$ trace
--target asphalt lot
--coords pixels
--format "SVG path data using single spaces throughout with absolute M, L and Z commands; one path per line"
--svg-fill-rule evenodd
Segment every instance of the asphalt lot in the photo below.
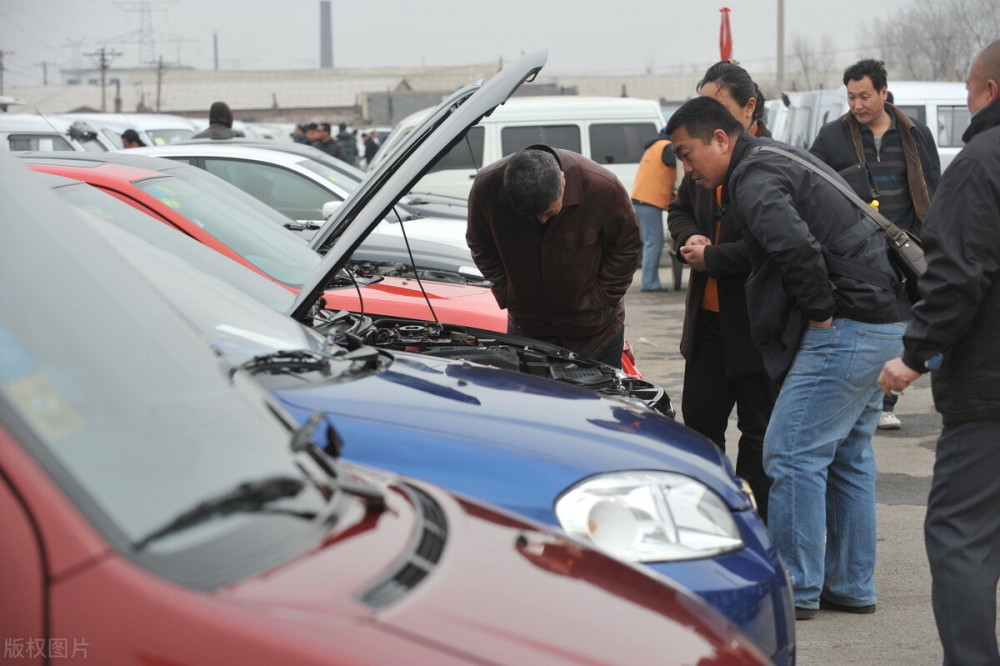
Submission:
M 874 441 L 877 463 L 878 561 L 877 568 L 878 610 L 873 615 L 854 615 L 822 610 L 814 619 L 797 622 L 798 664 L 805 666 L 877 665 L 922 666 L 940 664 L 942 655 L 932 614 L 930 598 L 930 577 L 923 542 L 922 524 L 932 474 L 935 444 L 941 423 L 939 415 L 934 411 L 928 378 L 921 378 L 902 395 L 895 409 L 904 427 L 897 431 L 878 431 Z M 626 336 L 632 343 L 639 368 L 646 378 L 666 388 L 682 421 L 680 410 L 684 362 L 678 351 L 686 291 L 640 292 L 638 274 L 626 298 Z M 726 439 L 734 444 L 726 451 L 733 463 L 738 431 L 732 417 Z M 670 268 L 661 268 L 661 283 L 673 287 Z

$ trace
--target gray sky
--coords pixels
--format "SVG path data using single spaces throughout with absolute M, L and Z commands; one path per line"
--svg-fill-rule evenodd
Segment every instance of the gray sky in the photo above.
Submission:
M 750 71 L 774 71 L 777 27 L 777 0 L 721 0 L 714 2 L 667 0 L 332 0 L 334 66 L 439 65 L 491 62 L 543 48 L 549 49 L 548 74 L 626 74 L 646 72 L 700 71 L 719 58 L 719 7 L 730 6 L 735 57 Z M 144 18 L 156 41 L 154 55 L 170 62 L 207 70 L 214 66 L 213 35 L 218 35 L 220 69 L 264 69 L 309 68 L 319 65 L 319 0 L 0 0 L 0 51 L 4 51 L 4 87 L 42 84 L 43 63 L 48 63 L 49 82 L 58 81 L 55 69 L 93 65 L 95 58 L 86 56 L 102 46 L 121 52 L 111 66 L 135 66 L 141 62 L 138 39 Z M 866 18 L 884 18 L 911 0 L 841 0 L 837 2 L 785 0 L 786 55 L 796 35 L 833 48 L 831 62 L 837 70 L 858 59 L 857 30 Z M 794 71 L 794 64 L 786 60 L 786 71 Z

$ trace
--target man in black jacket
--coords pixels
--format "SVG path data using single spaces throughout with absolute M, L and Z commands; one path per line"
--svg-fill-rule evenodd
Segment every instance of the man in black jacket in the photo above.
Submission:
M 902 391 L 921 374 L 933 369 L 932 385 L 935 404 L 943 419 L 925 523 L 925 542 L 932 575 L 932 601 L 946 664 L 1000 664 L 996 635 L 996 596 L 1000 565 L 995 544 L 1000 540 L 1000 377 L 1000 247 L 1000 41 L 995 41 L 975 56 L 967 80 L 969 110 L 975 115 L 963 138 L 965 146 L 946 171 L 925 222 L 922 238 L 929 267 L 919 283 L 922 300 L 915 305 L 904 338 L 904 354 L 885 364 L 879 381 L 886 393 Z
M 883 233 L 826 179 L 785 157 L 759 149 L 778 142 L 750 135 L 725 107 L 713 98 L 699 97 L 688 101 L 672 115 L 666 127 L 687 176 L 696 186 L 711 190 L 723 184 L 722 223 L 741 230 L 753 270 L 745 287 L 752 333 L 770 377 L 782 383 L 764 438 L 764 469 L 772 480 L 767 528 L 792 577 L 797 620 L 812 618 L 820 607 L 865 614 L 875 610 L 875 465 L 871 442 L 882 406 L 877 379 L 881 363 L 899 353 L 907 306 L 899 299 Z M 781 145 L 828 172 L 837 176 L 810 154 Z
M 842 175 L 864 201 L 878 200 L 880 212 L 897 226 L 918 236 L 940 176 L 940 162 L 933 136 L 926 126 L 908 116 L 888 102 L 887 75 L 883 61 L 865 58 L 845 70 L 843 77 L 850 109 L 844 116 L 823 126 L 810 149 L 812 153 Z M 897 396 L 889 395 L 884 400 L 878 428 L 898 429 L 902 426 L 894 411 Z

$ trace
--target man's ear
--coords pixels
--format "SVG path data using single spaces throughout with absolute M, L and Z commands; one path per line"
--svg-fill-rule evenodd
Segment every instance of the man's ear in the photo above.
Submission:
M 989 98 L 990 102 L 997 101 L 995 100 L 1000 99 L 1000 82 L 995 79 L 987 79 L 987 86 L 989 94 Z
M 713 131 L 712 141 L 717 143 L 722 151 L 727 153 L 731 149 L 732 139 L 723 129 L 717 129 Z

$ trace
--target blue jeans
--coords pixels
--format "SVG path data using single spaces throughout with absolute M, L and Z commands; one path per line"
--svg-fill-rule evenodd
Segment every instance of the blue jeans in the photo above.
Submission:
M 793 581 L 795 606 L 817 609 L 820 597 L 840 604 L 861 606 L 875 604 L 874 568 L 876 551 L 875 460 L 871 442 L 882 408 L 882 393 L 876 381 L 884 363 L 900 354 L 905 323 L 870 324 L 837 317 L 830 328 L 806 328 L 794 360 L 778 396 L 764 439 L 764 469 L 773 482 L 769 497 L 768 529 Z
M 663 211 L 659 208 L 648 204 L 632 201 L 638 219 L 643 245 L 640 289 L 644 291 L 657 290 L 661 288 L 659 276 L 659 265 L 664 241 L 663 230 Z

